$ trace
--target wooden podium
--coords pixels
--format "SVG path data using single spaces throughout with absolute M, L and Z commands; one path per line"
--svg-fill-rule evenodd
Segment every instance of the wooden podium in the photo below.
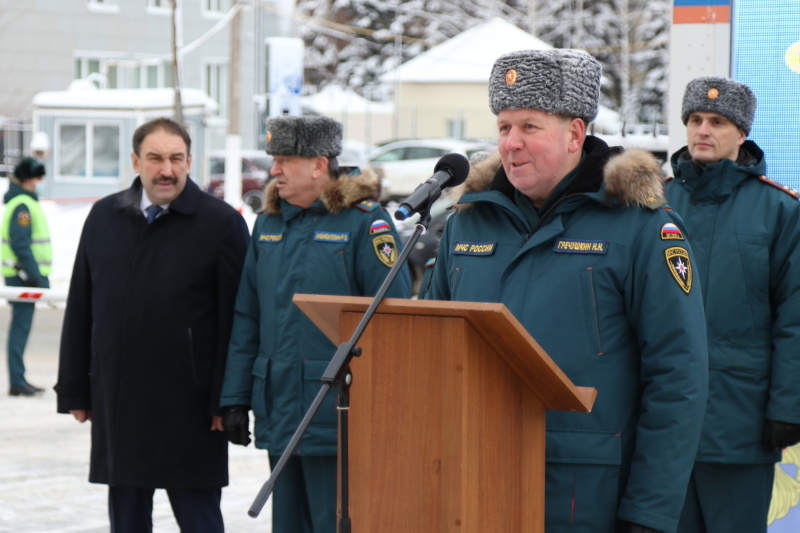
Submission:
M 544 533 L 545 410 L 589 412 L 595 400 L 596 389 L 574 386 L 503 304 L 384 299 L 357 344 L 364 353 L 350 362 L 354 382 L 350 391 L 349 430 L 349 510 L 353 533 L 513 532 Z M 297 294 L 293 300 L 336 345 L 348 341 L 373 299 L 369 298 Z

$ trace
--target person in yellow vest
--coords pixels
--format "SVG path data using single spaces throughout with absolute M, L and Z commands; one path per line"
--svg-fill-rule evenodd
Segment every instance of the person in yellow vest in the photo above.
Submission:
M 44 212 L 38 200 L 37 185 L 42 183 L 45 173 L 44 164 L 27 156 L 15 167 L 14 174 L 9 181 L 9 188 L 4 197 L 6 205 L 2 221 L 2 272 L 7 286 L 49 288 L 48 276 L 51 270 L 52 254 L 49 229 Z M 45 390 L 26 382 L 23 356 L 33 321 L 35 302 L 11 302 L 12 316 L 9 327 L 7 349 L 10 396 L 33 396 L 41 393 Z

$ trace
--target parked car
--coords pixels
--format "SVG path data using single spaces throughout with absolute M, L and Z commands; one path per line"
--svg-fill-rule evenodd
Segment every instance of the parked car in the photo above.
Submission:
M 243 150 L 241 154 L 242 162 L 242 201 L 256 211 L 262 209 L 264 200 L 264 186 L 270 178 L 269 172 L 273 162 L 273 157 L 260 150 Z M 219 198 L 224 199 L 225 157 L 225 151 L 214 151 L 209 154 L 209 181 L 208 192 Z
M 265 186 L 272 178 L 270 172 L 273 162 L 273 157 L 260 150 L 243 150 L 242 155 L 242 201 L 256 211 L 263 208 Z M 209 157 L 209 174 L 210 178 L 208 192 L 224 200 L 225 151 L 213 151 Z M 342 154 L 337 158 L 340 169 L 349 171 L 354 169 L 368 167 L 368 162 L 354 150 L 344 150 Z M 384 201 L 387 197 L 383 196 L 379 200 Z
M 388 195 L 390 199 L 398 200 L 407 196 L 420 184 L 427 180 L 433 173 L 434 168 L 439 159 L 446 154 L 456 152 L 471 158 L 476 152 L 490 152 L 496 150 L 496 144 L 482 141 L 468 141 L 456 139 L 442 138 L 440 139 L 403 140 L 388 143 L 374 150 L 368 157 L 369 163 L 382 179 L 388 188 Z

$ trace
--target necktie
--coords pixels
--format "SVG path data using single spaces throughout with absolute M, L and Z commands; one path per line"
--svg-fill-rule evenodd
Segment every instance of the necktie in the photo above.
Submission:
M 149 206 L 147 210 L 147 215 L 146 219 L 148 224 L 152 223 L 158 216 L 163 210 L 163 208 L 157 205 L 153 204 L 153 205 Z

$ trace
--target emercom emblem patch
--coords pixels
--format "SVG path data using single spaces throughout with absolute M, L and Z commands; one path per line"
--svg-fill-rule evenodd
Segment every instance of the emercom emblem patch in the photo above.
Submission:
M 665 250 L 665 256 L 670 272 L 681 288 L 685 293 L 689 294 L 692 286 L 692 269 L 688 252 L 685 248 L 679 247 L 672 247 Z
M 379 260 L 386 266 L 391 268 L 396 261 L 398 256 L 396 243 L 393 235 L 390 234 L 377 236 L 372 239 L 373 248 Z

